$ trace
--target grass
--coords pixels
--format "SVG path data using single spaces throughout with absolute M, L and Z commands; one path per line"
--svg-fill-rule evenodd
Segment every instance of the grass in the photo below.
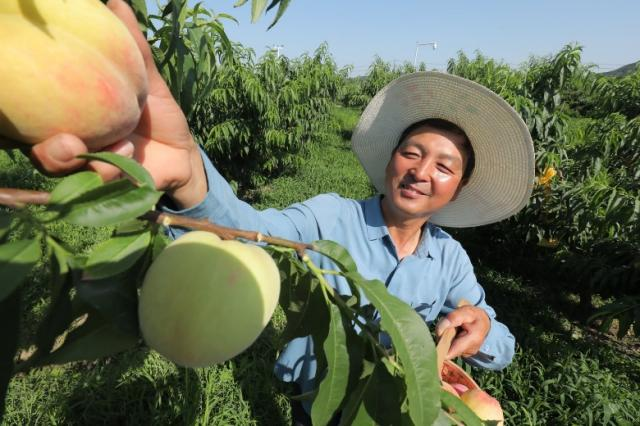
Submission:
M 286 386 L 277 382 L 270 371 L 276 356 L 276 342 L 284 324 L 283 313 L 277 312 L 273 322 L 250 350 L 221 366 L 194 370 L 179 368 L 143 347 L 101 361 L 43 368 L 15 378 L 10 384 L 5 421 L 6 425 L 156 424 L 239 425 L 283 425 L 291 423 Z M 510 326 L 518 342 L 515 361 L 502 372 L 471 371 L 478 382 L 501 401 L 509 424 L 528 425 L 635 424 L 640 416 L 640 366 L 637 353 L 610 337 L 599 334 L 575 321 L 568 296 L 558 293 L 556 282 L 504 270 L 473 254 L 477 274 L 501 320 Z M 256 207 L 282 207 L 323 192 L 336 192 L 346 197 L 361 198 L 371 195 L 373 191 L 346 141 L 357 118 L 356 111 L 340 108 L 335 111 L 340 125 L 335 135 L 308 149 L 307 157 L 295 175 L 281 177 L 250 195 Z M 48 300 L 46 290 L 47 270 L 41 265 L 24 290 L 23 343 L 29 341 L 35 323 L 41 318 Z M 0 183 L 5 186 L 50 188 L 55 181 L 34 173 L 23 158 L 13 162 L 0 155 Z M 80 252 L 108 236 L 108 229 L 95 231 L 62 225 L 56 231 Z

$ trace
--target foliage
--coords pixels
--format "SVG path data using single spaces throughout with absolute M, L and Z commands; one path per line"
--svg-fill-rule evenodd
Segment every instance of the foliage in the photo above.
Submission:
M 530 202 L 515 218 L 478 230 L 478 238 L 488 238 L 507 252 L 524 254 L 528 250 L 546 250 L 560 276 L 567 278 L 566 291 L 576 290 L 581 293 L 584 311 L 590 310 L 591 294 L 598 293 L 605 297 L 638 293 L 640 244 L 639 240 L 640 198 L 637 181 L 640 176 L 640 136 L 637 119 L 630 120 L 613 108 L 624 108 L 640 99 L 631 86 L 634 76 L 623 82 L 604 77 L 596 80 L 580 63 L 580 46 L 567 46 L 556 55 L 548 58 L 532 58 L 526 66 L 517 70 L 478 55 L 471 61 L 462 53 L 449 63 L 449 71 L 485 85 L 504 97 L 519 113 L 528 126 L 535 144 L 537 179 Z M 599 119 L 577 118 L 564 98 L 567 94 L 572 102 L 581 97 L 598 99 L 594 115 Z M 626 101 L 606 89 L 618 84 L 625 86 L 632 101 Z M 585 107 L 579 114 L 589 112 Z M 625 101 L 617 104 L 612 99 Z M 581 95 L 576 90 L 586 90 Z M 608 108 L 609 114 L 602 115 Z
M 190 122 L 194 135 L 224 175 L 245 187 L 254 187 L 265 182 L 265 179 L 295 168 L 298 161 L 298 154 L 310 143 L 321 140 L 335 125 L 330 114 L 330 108 L 336 98 L 344 77 L 344 71 L 338 70 L 325 45 L 321 45 L 313 55 L 306 55 L 292 60 L 269 53 L 256 62 L 252 51 L 235 45 L 233 59 L 228 61 L 215 76 L 216 83 L 207 100 L 196 111 Z

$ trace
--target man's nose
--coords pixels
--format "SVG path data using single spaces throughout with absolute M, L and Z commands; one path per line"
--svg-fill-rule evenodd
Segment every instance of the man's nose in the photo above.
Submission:
M 414 166 L 411 170 L 413 177 L 418 181 L 426 181 L 431 179 L 434 167 L 431 161 L 422 161 Z

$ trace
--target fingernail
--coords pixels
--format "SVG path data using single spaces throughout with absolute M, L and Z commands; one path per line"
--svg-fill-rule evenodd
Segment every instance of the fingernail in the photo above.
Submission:
M 130 141 L 124 140 L 114 145 L 111 151 L 117 154 L 125 157 L 132 158 L 134 153 L 134 144 Z
M 445 318 L 439 322 L 436 328 L 436 333 L 437 335 L 441 335 L 445 330 L 451 326 L 451 322 L 446 318 Z

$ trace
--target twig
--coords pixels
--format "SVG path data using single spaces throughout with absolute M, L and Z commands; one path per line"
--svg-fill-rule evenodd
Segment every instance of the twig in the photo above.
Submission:
M 221 238 L 226 240 L 239 238 L 259 242 L 265 242 L 270 244 L 294 249 L 302 259 L 306 250 L 312 250 L 312 245 L 275 237 L 266 236 L 259 232 L 242 230 L 220 226 L 203 219 L 196 219 L 165 213 L 154 211 L 150 211 L 141 216 L 142 219 L 165 226 L 174 226 L 211 232 L 215 233 Z M 41 191 L 26 190 L 9 188 L 0 188 L 0 205 L 8 206 L 12 208 L 20 209 L 30 204 L 41 205 L 46 205 L 50 203 L 50 193 Z
M 9 188 L 0 188 L 0 205 L 4 205 L 9 207 L 18 209 L 23 208 L 28 204 L 43 205 L 49 204 L 50 198 L 50 193 L 41 191 L 25 190 Z
M 204 219 L 195 219 L 182 216 L 154 211 L 150 211 L 141 216 L 142 219 L 165 226 L 173 226 L 206 231 L 214 233 L 223 239 L 227 240 L 240 238 L 258 242 L 265 242 L 270 244 L 294 249 L 302 259 L 306 250 L 312 250 L 312 245 L 275 237 L 266 236 L 259 232 L 242 230 L 217 225 Z

